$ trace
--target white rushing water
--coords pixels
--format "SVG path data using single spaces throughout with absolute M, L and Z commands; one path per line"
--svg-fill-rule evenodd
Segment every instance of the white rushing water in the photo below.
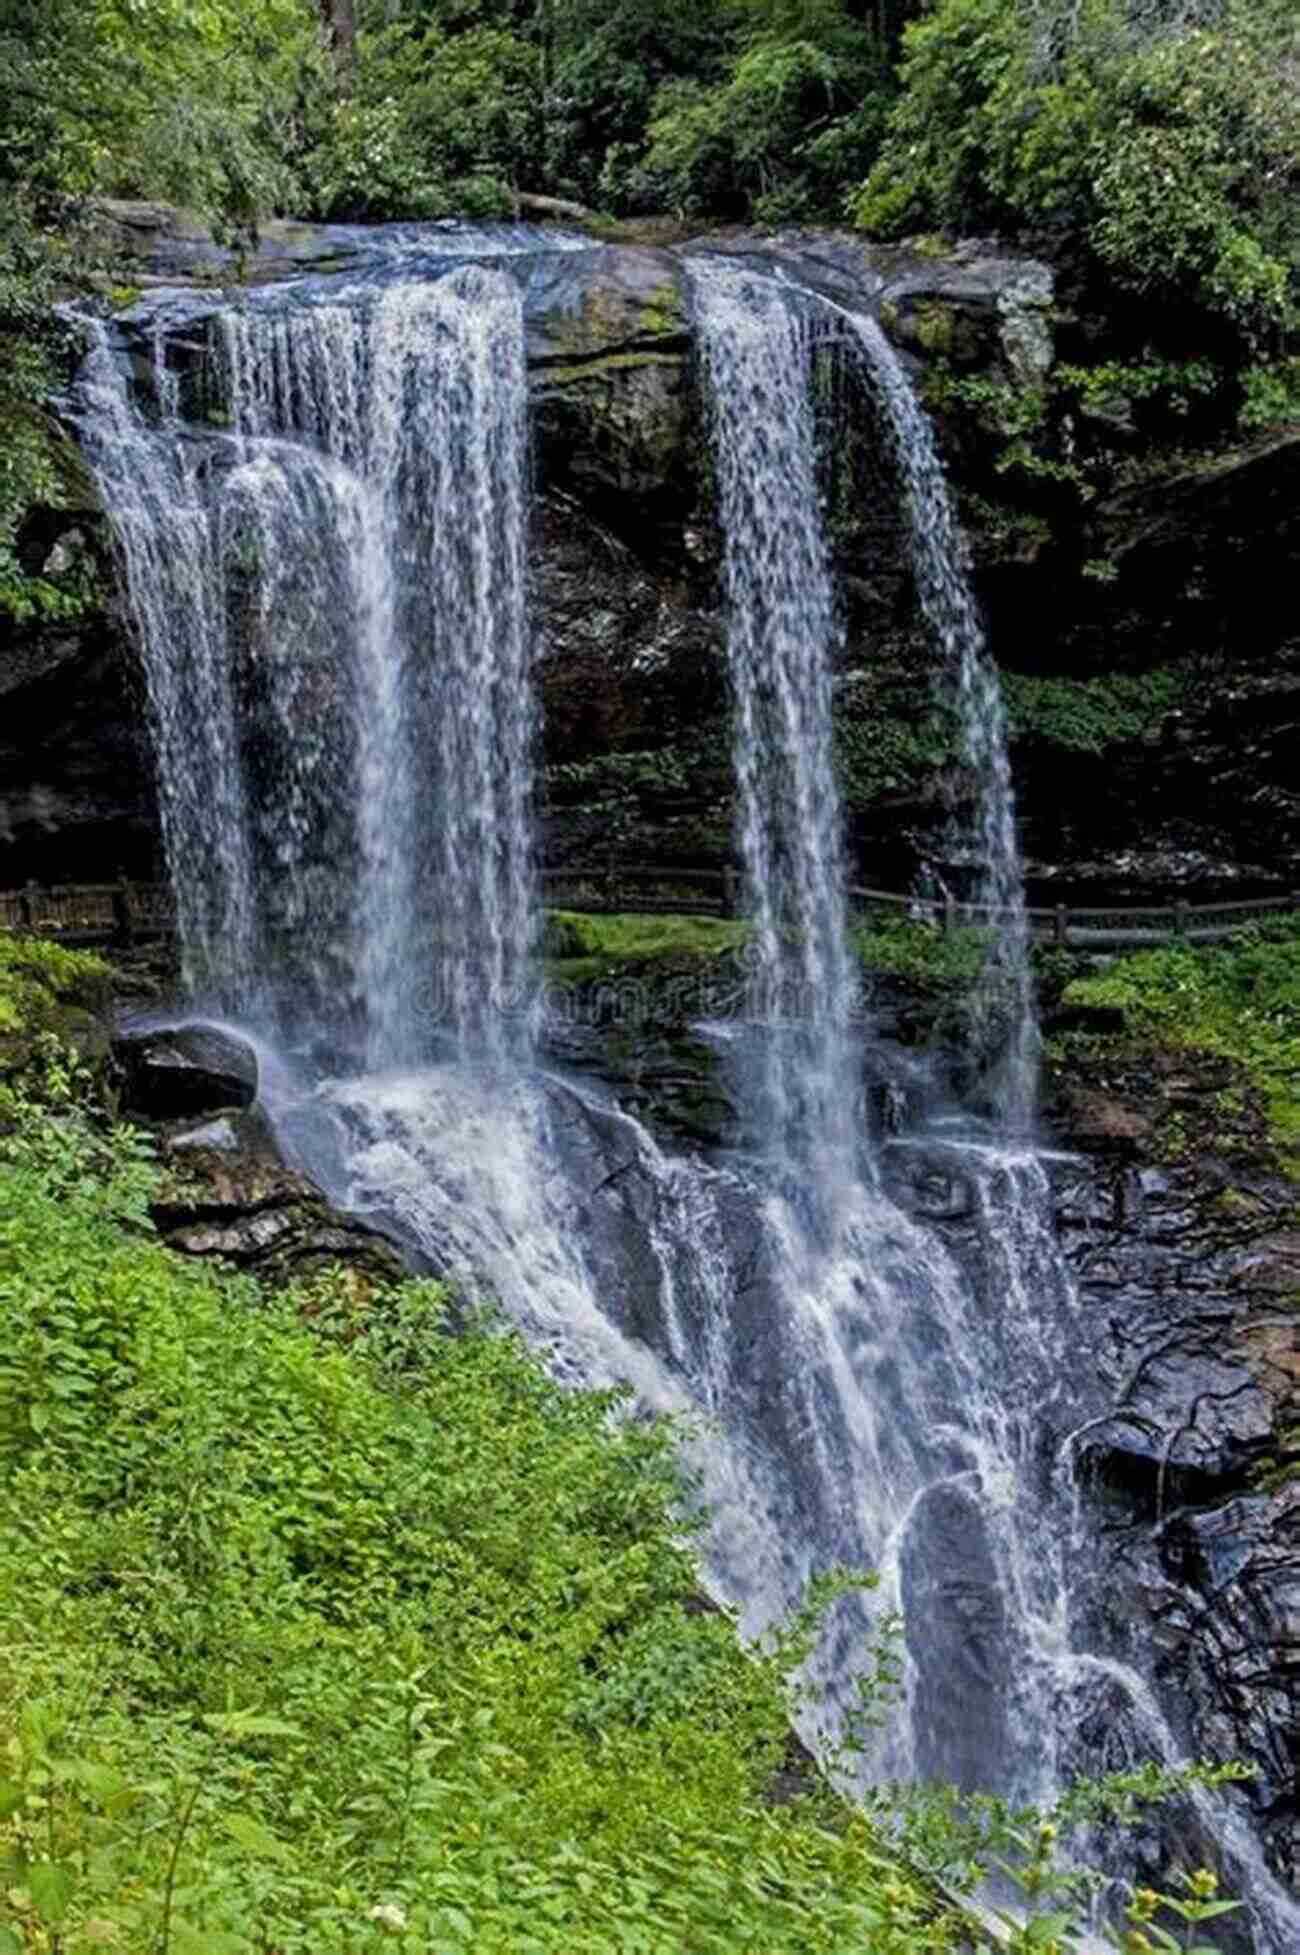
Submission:
M 988 650 L 966 567 L 966 551 L 932 429 L 897 355 L 875 320 L 863 315 L 843 314 L 862 349 L 867 375 L 877 396 L 900 476 L 908 521 L 905 525 L 922 607 L 943 668 L 954 682 L 964 761 L 972 777 L 975 811 L 971 841 L 979 871 L 973 897 L 993 919 L 982 972 L 971 1001 L 971 1038 L 977 1050 L 999 1053 L 991 1093 L 1003 1124 L 1022 1136 L 1032 1129 L 1036 1109 L 1040 1043 L 1030 960 L 1030 936 L 1010 765 L 1006 715 L 997 672 Z
M 733 267 L 709 263 L 692 268 L 694 317 L 712 431 L 722 533 L 740 842 L 754 932 L 750 1016 L 762 1031 L 753 1119 L 758 1139 L 785 1176 L 823 1209 L 831 1209 L 861 1170 L 861 1106 L 853 1085 L 857 1058 L 849 1027 L 857 994 L 847 936 L 839 802 L 832 749 L 831 676 L 836 639 L 835 602 L 819 507 L 811 385 L 812 333 L 807 313 L 774 284 Z
M 85 439 L 119 538 L 143 656 L 158 750 L 166 845 L 187 980 L 193 992 L 265 1025 L 359 1018 L 370 1064 L 395 1064 L 447 1037 L 499 1059 L 530 1044 L 533 1016 L 530 964 L 535 912 L 529 817 L 533 718 L 525 596 L 527 397 L 519 287 L 498 270 L 462 265 L 438 279 L 355 290 L 323 306 L 248 303 L 216 315 L 217 365 L 233 431 L 225 453 L 192 441 L 159 342 L 153 371 L 160 421 L 145 420 L 98 332 L 83 385 Z

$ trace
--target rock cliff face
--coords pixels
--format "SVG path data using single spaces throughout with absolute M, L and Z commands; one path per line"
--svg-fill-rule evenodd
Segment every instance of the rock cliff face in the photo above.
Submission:
M 1291 599 L 1300 552 L 1300 432 L 1210 458 L 1145 460 L 1121 401 L 1084 426 L 1058 414 L 1027 487 L 1008 462 L 1007 414 L 1040 404 L 1068 324 L 1047 263 L 981 243 L 878 248 L 849 233 L 725 233 L 670 249 L 593 242 L 523 227 L 491 234 L 524 284 L 537 457 L 534 564 L 545 727 L 546 847 L 557 863 L 593 855 L 718 863 L 731 849 L 728 744 L 709 471 L 691 355 L 687 264 L 694 253 L 727 253 L 880 318 L 910 363 L 934 413 L 970 531 L 992 643 L 1007 676 L 1030 868 L 1064 893 L 1290 885 L 1300 876 L 1300 796 L 1289 759 L 1300 725 L 1300 636 Z M 24 544 L 30 564 L 59 582 L 96 563 L 103 604 L 75 626 L 11 629 L 0 643 L 0 883 L 147 869 L 157 847 L 141 689 L 112 586 L 102 519 L 89 508 L 35 516 Z M 900 881 L 924 859 L 943 863 L 944 816 L 960 786 L 907 567 L 896 483 L 869 408 L 828 349 L 823 404 L 836 419 L 826 489 L 845 615 L 836 710 L 852 842 L 869 879 Z M 116 242 L 155 301 L 165 288 L 168 359 L 185 389 L 201 366 L 207 318 L 229 283 L 354 277 L 409 238 L 406 228 L 271 226 L 256 256 L 239 261 L 159 206 L 115 206 Z M 145 372 L 153 323 L 128 307 L 113 327 L 122 356 Z M 1090 458 L 1085 494 L 1063 493 L 1058 479 L 1076 449 Z M 463 248 L 472 238 L 452 224 L 422 231 Z
M 1093 1603 L 1112 1646 L 1153 1661 L 1153 1677 L 1190 1747 L 1214 1756 L 1241 1758 L 1257 1775 L 1250 1794 L 1276 1869 L 1288 1885 L 1300 1876 L 1300 1816 L 1295 1795 L 1300 1738 L 1300 1347 L 1300 1188 L 1275 1166 L 1252 1095 L 1226 1060 L 1158 1050 L 1073 1062 L 1058 1075 L 1051 1114 L 1075 1157 L 1057 1170 L 1058 1227 L 1078 1285 L 1081 1313 L 1095 1359 L 1103 1409 L 1076 1441 L 1076 1455 L 1101 1517 Z

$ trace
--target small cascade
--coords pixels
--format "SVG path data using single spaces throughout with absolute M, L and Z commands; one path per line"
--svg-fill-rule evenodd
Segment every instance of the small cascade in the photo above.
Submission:
M 723 543 L 740 839 L 754 933 L 750 1011 L 763 1030 L 754 1116 L 758 1137 L 788 1178 L 828 1201 L 857 1171 L 860 1100 L 850 1022 L 857 996 L 848 944 L 838 796 L 832 751 L 831 674 L 836 635 L 834 595 L 820 513 L 811 387 L 813 335 L 807 310 L 771 281 L 711 260 L 691 264 L 695 317 L 712 430 Z
M 871 317 L 845 314 L 861 347 L 900 472 L 908 520 L 906 528 L 922 606 L 947 674 L 954 683 L 965 761 L 975 787 L 974 848 L 980 871 L 972 899 L 988 908 L 992 918 L 988 951 L 970 1006 L 971 1044 L 976 1053 L 1001 1053 L 990 1088 L 1001 1122 L 1013 1133 L 1027 1134 L 1034 1124 L 1040 1044 L 1030 960 L 1030 938 L 1009 757 L 1006 716 L 996 669 L 989 654 L 966 569 L 966 552 L 931 426 L 889 341 Z
M 233 434 L 201 441 L 179 417 L 176 386 L 157 338 L 153 374 L 159 421 L 145 421 L 99 332 L 82 387 L 85 440 L 121 545 L 151 699 L 169 868 L 178 896 L 185 975 L 193 993 L 255 1022 L 281 1027 L 360 1022 L 369 1065 L 408 1063 L 442 1038 L 496 1060 L 529 1047 L 533 1022 L 530 970 L 535 904 L 530 837 L 533 718 L 526 599 L 527 393 L 520 292 L 509 275 L 469 264 L 438 278 L 356 290 L 324 306 L 252 302 L 216 315 L 211 366 L 220 379 Z

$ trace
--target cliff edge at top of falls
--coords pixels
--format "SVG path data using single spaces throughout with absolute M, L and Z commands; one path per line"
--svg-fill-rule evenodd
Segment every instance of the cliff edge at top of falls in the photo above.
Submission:
M 726 862 L 734 835 L 717 549 L 706 441 L 690 349 L 688 269 L 693 258 L 722 254 L 850 307 L 873 309 L 902 352 L 935 425 L 973 553 L 976 583 L 1006 691 L 1026 855 L 1040 890 L 1079 900 L 1289 890 L 1300 877 L 1300 802 L 1292 758 L 1300 728 L 1300 637 L 1292 596 L 1300 563 L 1300 428 L 1241 435 L 1183 420 L 1172 435 L 1114 378 L 1111 394 L 1079 390 L 1080 361 L 1124 363 L 1072 270 L 1047 253 L 976 240 L 877 246 L 846 230 L 729 230 L 675 244 L 597 239 L 541 227 L 267 225 L 258 251 L 238 261 L 199 226 L 157 204 L 104 206 L 131 301 L 108 322 L 114 344 L 144 380 L 159 331 L 196 438 L 221 441 L 224 415 L 199 387 L 210 315 L 245 296 L 277 306 L 473 256 L 505 266 L 523 287 L 534 412 L 533 582 L 544 727 L 545 850 L 552 861 Z M 20 541 L 26 567 L 68 595 L 67 616 L 0 624 L 0 885 L 157 872 L 157 825 L 142 687 L 113 588 L 105 528 L 70 447 L 62 509 L 33 509 Z M 839 767 L 852 852 L 865 881 L 903 887 L 924 861 L 944 863 L 946 816 L 963 787 L 953 727 L 933 689 L 933 659 L 919 615 L 896 479 L 863 396 L 850 401 L 829 374 L 828 517 L 844 625 L 834 698 Z

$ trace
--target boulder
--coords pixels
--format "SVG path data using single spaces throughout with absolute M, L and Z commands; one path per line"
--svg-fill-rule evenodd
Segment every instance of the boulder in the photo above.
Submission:
M 123 1033 L 114 1042 L 113 1052 L 120 1074 L 119 1107 L 124 1116 L 154 1122 L 209 1115 L 251 1106 L 257 1097 L 258 1061 L 253 1048 L 233 1033 L 203 1024 Z

